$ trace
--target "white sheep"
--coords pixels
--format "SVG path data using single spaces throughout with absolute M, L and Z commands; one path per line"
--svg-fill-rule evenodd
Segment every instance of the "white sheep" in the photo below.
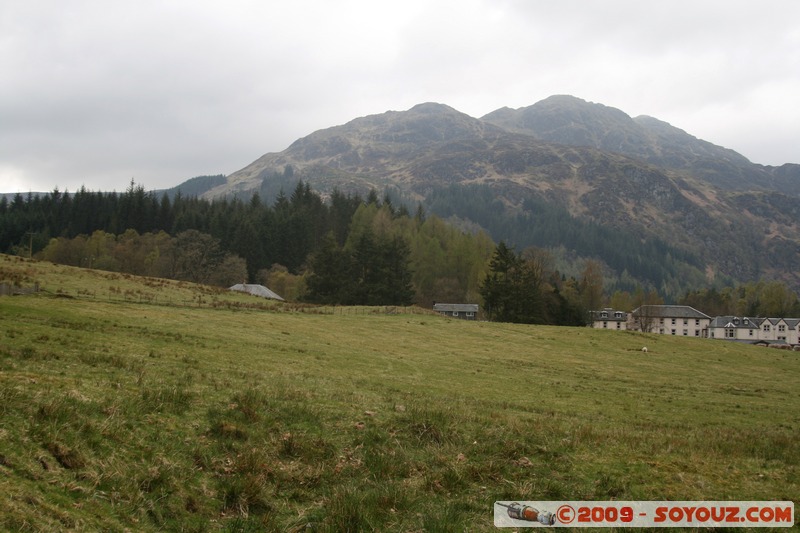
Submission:
M 642 347 L 641 351 L 644 353 L 647 353 L 648 352 L 648 348 L 645 346 L 646 347 Z

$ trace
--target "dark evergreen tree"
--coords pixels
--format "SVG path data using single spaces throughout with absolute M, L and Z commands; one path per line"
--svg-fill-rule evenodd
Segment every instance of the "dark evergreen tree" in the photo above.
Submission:
M 353 264 L 351 255 L 343 250 L 337 244 L 332 231 L 324 241 L 322 246 L 313 257 L 310 263 L 311 272 L 307 280 L 307 301 L 329 305 L 340 304 L 345 304 L 355 300 L 353 296 L 355 281 L 353 275 L 355 269 Z
M 316 254 L 311 262 L 312 272 L 308 280 L 308 300 L 316 303 L 355 305 L 411 305 L 414 295 L 409 264 L 409 247 L 402 238 L 379 238 L 370 230 L 366 230 L 359 237 L 352 250 L 339 248 L 332 233 L 328 236 L 322 249 Z
M 485 311 L 490 319 L 501 321 L 511 321 L 514 305 L 513 284 L 514 272 L 519 269 L 520 261 L 513 249 L 508 247 L 502 240 L 497 246 L 490 262 L 490 270 L 481 286 L 480 292 L 484 302 Z
M 491 319 L 504 322 L 527 323 L 546 323 L 546 312 L 543 294 L 543 275 L 541 264 L 534 259 L 526 261 L 501 240 L 490 262 L 490 270 L 481 287 L 481 293 L 487 313 Z
M 409 305 L 413 302 L 414 290 L 412 283 L 412 272 L 410 268 L 410 250 L 406 241 L 398 236 L 381 244 L 382 268 L 385 277 L 384 282 L 386 289 L 386 300 L 392 305 Z
M 343 246 L 346 242 L 352 218 L 358 207 L 362 203 L 362 199 L 358 196 L 345 196 L 339 189 L 334 189 L 331 195 L 329 222 L 338 246 Z

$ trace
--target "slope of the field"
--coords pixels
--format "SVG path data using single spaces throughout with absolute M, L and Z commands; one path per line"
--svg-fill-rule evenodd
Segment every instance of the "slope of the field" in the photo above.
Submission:
M 456 321 L 406 309 L 333 309 L 284 306 L 170 281 L 126 277 L 0 256 L 0 279 L 29 287 L 38 282 L 41 292 L 0 298 L 0 530 L 206 531 L 491 530 L 494 500 L 796 500 L 800 490 L 800 354 L 718 341 L 582 329 Z

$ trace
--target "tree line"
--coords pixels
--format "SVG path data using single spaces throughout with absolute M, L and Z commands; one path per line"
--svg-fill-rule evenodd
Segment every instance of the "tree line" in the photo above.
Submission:
M 124 193 L 89 192 L 84 188 L 71 194 L 54 191 L 48 194 L 23 196 L 18 194 L 10 202 L 6 197 L 0 200 L 0 250 L 12 253 L 26 253 L 30 244 L 33 253 L 43 250 L 53 238 L 74 238 L 80 235 L 88 236 L 99 230 L 114 235 L 121 235 L 130 230 L 140 234 L 164 232 L 173 236 L 188 230 L 195 230 L 217 239 L 222 250 L 246 259 L 249 279 L 253 280 L 261 269 L 280 264 L 296 274 L 307 257 L 321 241 L 326 232 L 331 231 L 341 240 L 346 235 L 348 222 L 363 199 L 334 192 L 328 205 L 304 183 L 299 182 L 290 196 L 281 193 L 270 206 L 256 195 L 248 203 L 237 199 L 208 200 L 176 194 L 172 198 L 167 194 L 157 195 L 132 182 Z
M 552 268 L 552 259 L 548 252 L 542 249 L 528 248 L 520 253 L 502 241 L 497 246 L 491 258 L 488 271 L 481 286 L 481 294 L 487 316 L 495 321 L 535 324 L 551 324 L 575 326 L 584 326 L 589 318 L 589 311 L 597 308 L 602 304 L 603 294 L 602 266 L 596 261 L 587 261 L 580 278 L 567 277 Z
M 17 195 L 11 200 L 0 198 L 0 251 L 37 257 L 66 264 L 223 285 L 245 281 L 263 283 L 293 299 L 331 303 L 364 304 L 430 304 L 434 301 L 477 301 L 480 279 L 494 245 L 484 233 L 463 233 L 435 217 L 427 217 L 421 208 L 412 216 L 404 206 L 395 207 L 387 196 L 382 201 L 373 190 L 365 197 L 333 191 L 326 200 L 299 180 L 289 196 L 281 190 L 269 205 L 256 194 L 246 202 L 238 198 L 211 200 L 150 192 L 133 182 L 124 193 L 91 192 L 83 188 L 72 194 L 56 191 L 41 195 Z M 326 257 L 334 261 L 326 272 L 336 278 L 325 280 Z M 337 292 L 325 291 L 325 284 L 337 286 Z
M 688 292 L 680 299 L 679 303 L 691 306 L 711 316 L 781 317 L 800 317 L 800 301 L 796 293 L 785 284 L 779 281 L 767 281 L 761 280 L 718 289 L 714 288 L 706 288 Z
M 435 302 L 481 302 L 490 283 L 490 260 L 499 248 L 484 232 L 464 232 L 434 216 L 427 216 L 421 207 L 412 215 L 405 206 L 395 207 L 387 195 L 381 201 L 373 190 L 365 198 L 333 191 L 326 200 L 299 180 L 289 196 L 280 191 L 270 205 L 255 194 L 248 202 L 238 198 L 213 200 L 149 192 L 133 182 L 124 193 L 106 193 L 81 190 L 72 194 L 56 190 L 48 194 L 0 199 L 0 250 L 71 265 L 226 286 L 245 281 L 263 283 L 289 299 L 328 304 L 359 305 L 404 305 L 414 303 L 429 307 Z M 514 281 L 535 284 L 523 291 L 518 284 L 503 300 L 533 298 L 526 305 L 533 315 L 497 312 L 498 306 L 492 303 L 489 315 L 495 319 L 541 323 L 576 324 L 584 317 L 581 284 L 573 278 L 568 280 L 550 269 L 541 251 L 536 276 Z M 516 268 L 531 261 L 520 258 Z
M 218 239 L 193 229 L 183 231 L 173 237 L 163 231 L 139 234 L 136 230 L 130 229 L 118 236 L 98 229 L 90 235 L 79 235 L 73 238 L 61 237 L 51 239 L 48 245 L 36 254 L 37 258 L 55 263 L 137 275 L 173 279 L 220 286 L 227 286 L 247 281 L 247 271 L 245 259 L 224 250 Z
M 246 201 L 238 198 L 213 200 L 148 192 L 133 182 L 124 193 L 89 192 L 83 188 L 72 195 L 64 192 L 0 198 L 0 251 L 37 257 L 64 264 L 226 286 L 242 282 L 263 283 L 287 299 L 329 304 L 356 305 L 405 305 L 413 303 L 429 308 L 434 302 L 480 302 L 487 318 L 514 322 L 573 325 L 585 323 L 589 312 L 607 305 L 628 311 L 643 303 L 664 303 L 653 287 L 645 289 L 623 271 L 634 290 L 603 291 L 610 265 L 598 260 L 586 260 L 581 274 L 567 277 L 555 267 L 556 260 L 547 249 L 530 247 L 518 252 L 503 241 L 496 245 L 484 231 L 465 232 L 435 216 L 427 216 L 420 205 L 413 215 L 405 206 L 395 207 L 388 196 L 380 200 L 374 190 L 364 197 L 334 191 L 325 199 L 300 180 L 288 196 L 281 189 L 270 204 L 256 194 Z M 678 301 L 710 314 L 735 314 L 747 316 L 800 316 L 797 295 L 779 282 L 756 282 L 745 285 L 688 292 Z

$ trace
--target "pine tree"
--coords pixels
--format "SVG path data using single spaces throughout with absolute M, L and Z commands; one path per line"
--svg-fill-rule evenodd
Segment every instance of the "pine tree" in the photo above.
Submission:
M 498 245 L 490 262 L 490 269 L 485 278 L 480 290 L 486 311 L 490 318 L 497 321 L 521 323 L 546 323 L 545 301 L 543 295 L 543 270 L 541 262 L 535 259 L 525 260 L 502 241 Z
M 325 239 L 321 248 L 315 253 L 310 262 L 311 272 L 307 280 L 307 292 L 306 299 L 311 302 L 331 305 L 336 304 L 347 304 L 354 300 L 354 270 L 350 254 L 344 251 L 337 245 L 334 235 L 330 233 Z

